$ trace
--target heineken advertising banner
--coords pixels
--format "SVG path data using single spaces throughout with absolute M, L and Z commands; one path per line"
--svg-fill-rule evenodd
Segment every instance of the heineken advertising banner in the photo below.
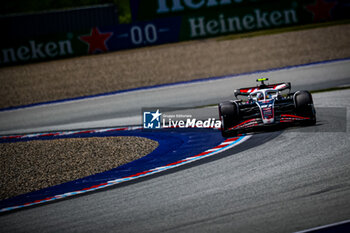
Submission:
M 259 3 L 260 4 L 273 2 L 277 3 L 281 0 L 130 0 L 130 4 L 132 12 L 132 16 L 133 20 L 148 20 L 157 18 L 188 15 L 200 11 L 201 13 L 226 9 L 235 9 L 248 6 Z
M 133 19 L 138 20 L 167 17 L 178 15 L 182 15 L 182 24 L 181 28 L 180 41 L 185 40 L 210 37 L 223 35 L 275 28 L 304 24 L 323 22 L 350 18 L 350 6 L 347 0 L 287 0 L 283 1 L 269 0 L 131 0 Z
M 212 14 L 225 11 L 226 12 L 230 12 L 231 15 L 236 14 L 240 14 L 241 11 L 254 11 L 254 9 L 259 9 L 272 7 L 270 10 L 279 8 L 293 4 L 295 9 L 299 9 L 297 13 L 300 15 L 300 23 L 308 23 L 325 21 L 350 18 L 350 11 L 349 0 L 288 0 L 284 1 L 278 0 L 130 0 L 132 15 L 133 20 L 139 21 L 160 18 L 178 16 L 184 16 L 188 17 L 200 14 L 204 15 L 208 14 Z
M 0 66 L 55 59 L 92 54 L 140 47 L 175 42 L 179 41 L 181 21 L 180 17 L 166 19 L 140 22 L 132 24 L 122 24 L 114 26 L 96 27 L 88 31 L 74 32 L 56 35 L 44 36 L 23 40 L 6 40 L 2 38 L 0 53 Z
M 86 31 L 74 32 L 23 39 L 6 36 L 1 37 L 0 60 L 0 66 L 78 56 L 140 47 L 223 35 L 290 26 L 350 18 L 350 6 L 347 0 L 287 0 L 283 1 L 269 0 L 131 0 L 133 17 L 135 21 L 131 24 L 121 24 L 112 26 L 96 27 Z
M 284 1 L 278 4 L 264 4 L 257 6 L 240 8 L 215 11 L 204 14 L 199 13 L 183 17 L 181 34 L 180 36 L 180 40 L 185 40 L 205 37 L 209 37 L 235 33 L 239 33 L 257 30 L 289 26 L 301 23 L 301 16 L 300 5 L 295 1 Z

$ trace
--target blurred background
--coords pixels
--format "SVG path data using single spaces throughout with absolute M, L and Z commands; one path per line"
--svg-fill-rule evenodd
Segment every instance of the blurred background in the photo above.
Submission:
M 0 60 L 0 66 L 4 66 L 56 59 L 75 56 L 134 48 L 197 39 L 287 27 L 323 23 L 333 21 L 345 21 L 350 18 L 349 4 L 346 0 L 289 0 L 285 1 L 269 0 L 194 0 L 190 1 L 174 0 L 80 0 L 76 1 L 58 0 L 15 0 L 5 2 L 0 9 L 0 25 L 2 29 Z

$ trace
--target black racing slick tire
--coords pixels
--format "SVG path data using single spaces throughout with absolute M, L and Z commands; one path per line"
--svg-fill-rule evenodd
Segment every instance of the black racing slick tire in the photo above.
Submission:
M 223 137 L 230 137 L 237 136 L 237 132 L 236 130 L 232 130 L 228 131 L 229 129 L 238 124 L 239 120 L 239 112 L 238 105 L 234 102 L 227 101 L 227 102 L 220 103 L 218 106 L 220 119 L 221 121 L 221 132 Z
M 312 96 L 310 92 L 306 91 L 299 91 L 295 93 L 294 98 L 296 114 L 299 116 L 311 118 L 308 120 L 302 121 L 302 124 L 307 125 L 312 125 L 316 124 L 316 112 L 314 108 Z

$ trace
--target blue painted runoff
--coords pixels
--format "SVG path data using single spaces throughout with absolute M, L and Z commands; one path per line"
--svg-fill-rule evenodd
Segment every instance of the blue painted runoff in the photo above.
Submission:
M 0 209 L 8 207 L 21 205 L 61 194 L 80 190 L 112 180 L 121 178 L 162 166 L 193 156 L 216 146 L 225 140 L 221 135 L 220 131 L 213 129 L 163 129 L 156 131 L 135 130 L 127 131 L 118 131 L 95 133 L 89 133 L 76 135 L 62 136 L 55 136 L 26 139 L 14 139 L 0 140 L 1 143 L 36 140 L 48 140 L 68 138 L 103 137 L 128 136 L 138 136 L 148 138 L 156 141 L 160 144 L 155 150 L 146 156 L 134 161 L 105 172 L 89 176 L 84 178 L 43 189 L 4 200 L 0 200 Z

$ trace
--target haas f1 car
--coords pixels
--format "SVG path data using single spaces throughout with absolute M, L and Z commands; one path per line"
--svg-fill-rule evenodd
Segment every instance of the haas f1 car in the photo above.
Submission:
M 298 91 L 294 93 L 291 93 L 291 85 L 289 82 L 273 84 L 266 84 L 263 82 L 269 80 L 266 78 L 261 78 L 256 81 L 262 83 L 255 87 L 242 88 L 234 91 L 234 94 L 237 100 L 234 100 L 223 102 L 218 105 L 221 124 L 221 132 L 224 137 L 235 136 L 239 133 L 250 131 L 260 128 L 264 128 L 268 126 L 274 126 L 284 124 L 314 125 L 316 122 L 316 114 L 311 93 L 307 91 Z M 244 96 L 248 99 L 244 101 L 237 96 Z M 281 93 L 286 90 L 287 94 L 283 95 Z

